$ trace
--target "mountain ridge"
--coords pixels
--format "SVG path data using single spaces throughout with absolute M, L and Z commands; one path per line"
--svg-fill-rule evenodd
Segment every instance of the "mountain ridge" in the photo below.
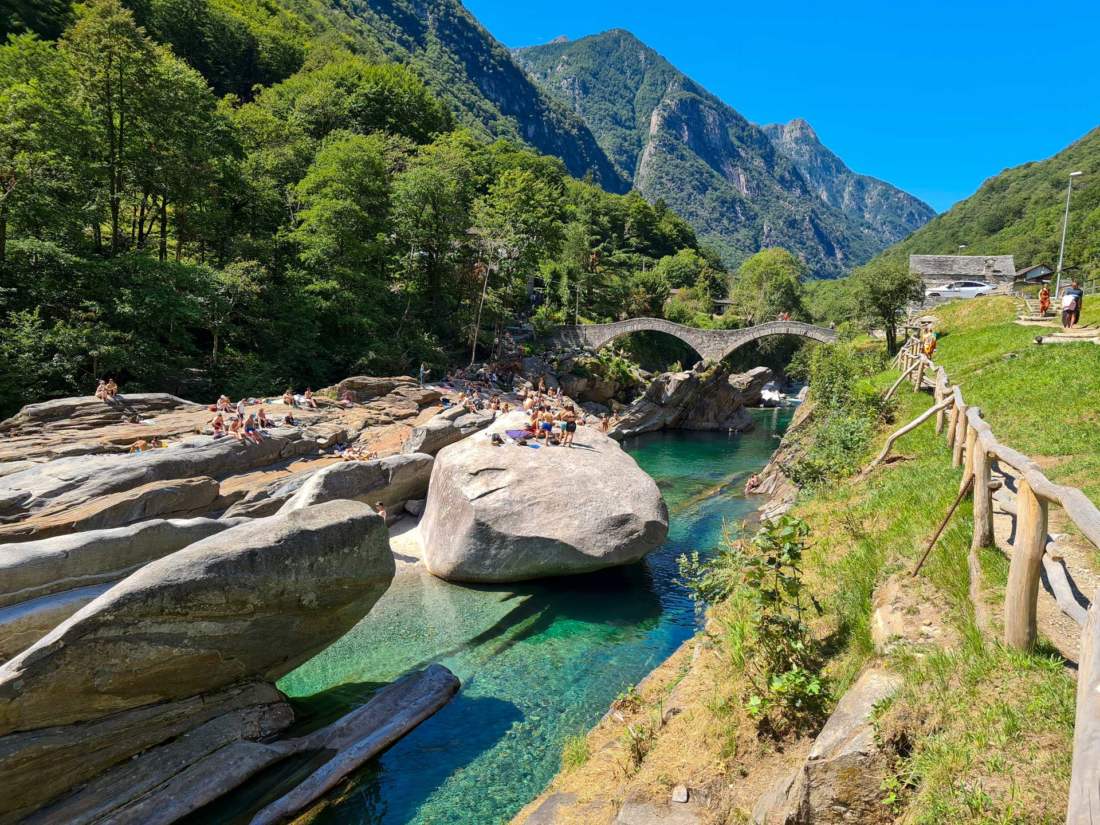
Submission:
M 701 236 L 717 244 L 730 264 L 769 245 L 783 245 L 800 255 L 816 275 L 834 277 L 863 262 L 905 234 L 909 227 L 895 228 L 897 221 L 875 222 L 819 196 L 801 169 L 768 134 L 625 29 L 619 28 L 575 40 L 513 49 L 516 59 L 550 95 L 579 113 L 621 175 L 628 176 L 647 198 L 664 201 L 691 221 Z M 873 204 L 896 194 L 921 207 L 912 210 L 916 224 L 933 210 L 888 184 L 870 187 L 871 178 L 856 175 L 844 166 L 848 179 L 874 190 Z

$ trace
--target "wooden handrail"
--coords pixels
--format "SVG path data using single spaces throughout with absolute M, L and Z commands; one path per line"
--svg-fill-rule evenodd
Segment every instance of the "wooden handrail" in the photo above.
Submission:
M 1029 650 L 1035 643 L 1037 632 L 1036 612 L 1040 579 L 1045 572 L 1053 596 L 1061 611 L 1083 626 L 1080 645 L 1077 702 L 1071 785 L 1066 820 L 1071 825 L 1100 821 L 1100 639 L 1100 589 L 1087 610 L 1075 597 L 1075 588 L 1064 564 L 1048 553 L 1048 509 L 1051 504 L 1058 506 L 1094 546 L 1100 549 L 1100 509 L 1079 489 L 1051 482 L 1033 459 L 999 441 L 977 407 L 967 407 L 960 386 L 950 384 L 945 370 L 920 352 L 918 339 L 912 336 L 900 349 L 896 362 L 904 372 L 899 384 L 916 368 L 915 389 L 930 385 L 937 403 L 914 422 L 891 435 L 886 447 L 867 470 L 880 463 L 896 439 L 936 413 L 936 434 L 945 433 L 954 466 L 964 466 L 960 497 L 969 485 L 974 497 L 974 528 L 969 569 L 976 570 L 976 549 L 994 544 L 992 513 L 994 484 L 991 480 L 991 461 L 1014 471 L 1017 481 L 1015 538 L 1005 593 L 1004 616 L 1005 643 L 1012 648 Z M 945 408 L 950 406 L 950 414 L 945 418 Z

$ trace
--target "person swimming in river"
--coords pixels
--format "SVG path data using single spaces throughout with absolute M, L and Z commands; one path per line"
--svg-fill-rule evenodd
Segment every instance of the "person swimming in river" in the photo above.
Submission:
M 761 482 L 759 475 L 754 473 L 750 478 L 745 488 L 747 493 L 752 493 L 756 491 Z

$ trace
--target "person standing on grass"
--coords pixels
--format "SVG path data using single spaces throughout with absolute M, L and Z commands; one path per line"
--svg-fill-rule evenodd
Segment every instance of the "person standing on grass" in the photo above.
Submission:
M 1063 329 L 1071 328 L 1073 324 L 1077 305 L 1077 301 L 1074 295 L 1070 294 L 1069 289 L 1063 292 L 1062 301 L 1062 325 Z
M 1072 320 L 1070 324 L 1071 328 L 1076 326 L 1080 320 L 1080 316 L 1083 305 L 1084 292 L 1080 287 L 1078 281 L 1074 280 L 1069 288 L 1065 290 L 1065 295 L 1072 295 L 1075 300 L 1075 305 Z

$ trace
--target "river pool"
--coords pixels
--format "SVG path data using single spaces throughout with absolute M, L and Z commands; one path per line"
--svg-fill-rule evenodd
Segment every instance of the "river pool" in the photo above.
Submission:
M 671 516 L 669 540 L 639 564 L 602 573 L 525 585 L 481 587 L 450 585 L 425 574 L 400 576 L 366 619 L 328 649 L 279 682 L 309 727 L 323 724 L 364 701 L 381 685 L 434 661 L 448 666 L 460 679 L 463 687 L 454 700 L 354 776 L 338 793 L 315 808 L 313 822 L 367 825 L 416 823 L 482 825 L 505 822 L 543 789 L 558 769 L 565 738 L 591 728 L 618 694 L 639 681 L 696 631 L 695 607 L 677 579 L 677 557 L 694 549 L 706 554 L 719 540 L 725 523 L 735 526 L 755 508 L 740 492 L 747 477 L 766 463 L 790 417 L 790 410 L 757 410 L 755 430 L 744 434 L 667 432 L 644 435 L 623 445 L 662 488 Z M 310 766 L 289 764 L 263 778 L 259 785 L 274 786 L 308 770 Z M 235 797 L 238 805 L 253 807 L 259 787 Z M 216 818 L 230 822 L 243 812 L 221 809 Z

